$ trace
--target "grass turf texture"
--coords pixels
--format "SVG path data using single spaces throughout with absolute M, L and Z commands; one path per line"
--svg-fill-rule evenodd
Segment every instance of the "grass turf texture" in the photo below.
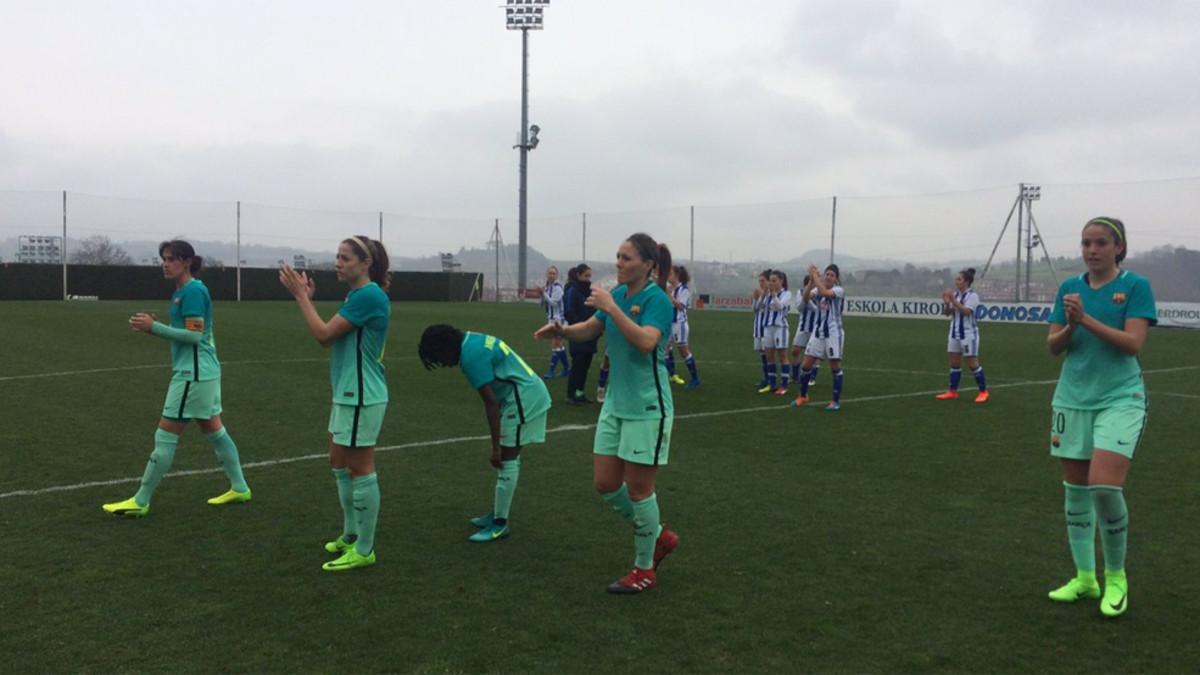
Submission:
M 994 399 L 985 406 L 932 399 L 945 385 L 945 325 L 942 321 L 849 319 L 844 409 L 835 415 L 752 392 L 761 371 L 751 350 L 749 314 L 694 312 L 691 327 L 704 385 L 694 393 L 675 388 L 677 418 L 669 466 L 660 473 L 658 490 L 665 520 L 683 536 L 679 550 L 663 567 L 658 588 L 642 597 L 609 597 L 603 587 L 632 566 L 632 532 L 591 489 L 591 428 L 560 430 L 526 452 L 508 541 L 470 545 L 468 518 L 490 510 L 494 476 L 483 439 L 407 447 L 377 455 L 383 497 L 375 567 L 346 574 L 324 574 L 322 543 L 338 535 L 341 519 L 332 473 L 323 457 L 330 395 L 327 361 L 290 303 L 218 303 L 215 315 L 226 422 L 246 462 L 280 462 L 245 470 L 255 496 L 251 504 L 214 509 L 203 501 L 227 489 L 223 474 L 169 475 L 158 488 L 149 518 L 127 521 L 103 514 L 99 504 L 131 496 L 149 453 L 168 376 L 166 342 L 129 332 L 124 320 L 135 310 L 165 311 L 164 303 L 0 303 L 1 494 L 128 477 L 127 483 L 0 498 L 0 524 L 11 546 L 0 561 L 0 647 L 7 671 L 315 671 L 341 668 L 430 672 L 533 671 L 1182 671 L 1195 669 L 1192 620 L 1199 587 L 1190 556 L 1200 460 L 1194 451 L 1200 332 L 1153 330 L 1143 359 L 1148 373 L 1152 415 L 1129 482 L 1131 610 L 1118 621 L 1103 621 L 1095 601 L 1056 605 L 1044 595 L 1074 573 L 1065 537 L 1059 468 L 1047 453 L 1050 398 L 1059 365 L 1046 351 L 1042 326 L 984 324 L 982 353 Z M 500 335 L 541 371 L 550 348 L 530 338 L 542 315 L 534 305 L 396 304 L 386 357 L 392 395 L 381 447 L 487 434 L 481 404 L 458 370 L 425 372 L 414 355 L 425 325 L 441 321 Z M 212 450 L 193 426 L 183 436 L 172 471 L 215 469 Z M 594 424 L 599 407 L 564 406 L 565 379 L 556 379 L 549 427 Z M 813 400 L 826 400 L 832 377 L 824 367 Z M 123 367 L 120 371 L 50 376 L 46 373 Z

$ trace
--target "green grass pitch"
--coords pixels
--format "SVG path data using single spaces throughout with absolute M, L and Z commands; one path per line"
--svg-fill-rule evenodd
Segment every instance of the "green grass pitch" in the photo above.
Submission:
M 481 404 L 458 370 L 424 372 L 415 356 L 417 337 L 429 323 L 446 322 L 502 336 L 537 369 L 545 368 L 549 347 L 530 338 L 542 315 L 535 305 L 394 304 L 387 362 L 392 395 L 377 460 L 383 497 L 375 567 L 341 575 L 321 572 L 322 543 L 337 534 L 341 517 L 325 453 L 329 392 L 327 360 L 290 303 L 219 303 L 214 317 L 223 378 L 224 420 L 240 448 L 254 502 L 218 510 L 203 501 L 227 488 L 209 447 L 194 427 L 185 432 L 172 471 L 159 487 L 148 519 L 124 520 L 103 514 L 99 505 L 132 495 L 150 449 L 169 374 L 167 344 L 129 331 L 124 320 L 135 310 L 165 311 L 163 303 L 0 303 L 0 522 L 6 549 L 0 560 L 0 648 L 5 672 L 60 671 L 753 672 L 1182 672 L 1196 669 L 1194 623 L 1200 586 L 1195 570 L 1200 454 L 1196 453 L 1200 332 L 1152 330 L 1143 358 L 1153 411 L 1129 481 L 1131 610 L 1117 621 L 1102 620 L 1095 601 L 1063 607 L 1044 595 L 1074 572 L 1066 543 L 1059 468 L 1047 453 L 1050 399 L 1059 364 L 1046 351 L 1042 326 L 984 324 L 982 352 L 994 398 L 986 406 L 932 399 L 945 385 L 945 322 L 849 319 L 843 410 L 787 409 L 787 399 L 753 393 L 759 374 L 747 313 L 694 312 L 691 331 L 705 385 L 696 392 L 675 391 L 677 417 L 670 465 L 660 472 L 658 490 L 665 520 L 682 535 L 681 548 L 662 566 L 659 588 L 639 597 L 610 597 L 604 587 L 632 564 L 632 533 L 592 490 L 590 449 L 597 408 L 562 405 L 565 380 L 555 380 L 547 444 L 526 448 L 509 540 L 470 545 L 468 517 L 489 511 L 493 486 Z M 813 393 L 816 402 L 827 400 L 831 378 L 826 367 Z

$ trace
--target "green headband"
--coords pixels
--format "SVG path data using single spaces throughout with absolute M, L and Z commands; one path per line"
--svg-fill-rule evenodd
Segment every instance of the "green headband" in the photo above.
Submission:
M 1115 223 L 1105 218 L 1096 218 L 1091 220 L 1087 223 L 1087 227 L 1093 224 L 1099 224 L 1108 226 L 1115 234 L 1118 240 L 1124 241 L 1124 235 L 1120 227 Z

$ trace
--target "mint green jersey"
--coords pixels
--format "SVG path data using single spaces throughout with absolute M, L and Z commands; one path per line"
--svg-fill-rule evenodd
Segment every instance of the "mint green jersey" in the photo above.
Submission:
M 627 297 L 627 285 L 621 285 L 612 290 L 612 296 L 619 309 L 640 326 L 652 326 L 659 329 L 661 334 L 656 347 L 648 353 L 643 353 L 627 341 L 609 314 L 598 310 L 594 317 L 604 324 L 610 368 L 610 376 L 602 411 L 622 419 L 659 419 L 673 416 L 673 401 L 664 363 L 665 349 L 671 336 L 674 306 L 666 292 L 655 283 L 650 282 L 634 297 Z
M 1071 409 L 1094 410 L 1126 405 L 1145 407 L 1145 391 L 1139 359 L 1136 355 L 1130 355 L 1103 341 L 1081 325 L 1072 334 L 1054 396 L 1052 406 Z M 1065 280 L 1059 288 L 1054 307 L 1048 319 L 1051 324 L 1067 324 L 1062 298 L 1066 294 L 1079 293 L 1086 313 L 1107 326 L 1124 330 L 1126 320 L 1132 318 L 1146 318 L 1153 326 L 1156 322 L 1156 309 L 1152 289 L 1147 279 L 1128 271 L 1120 271 L 1116 278 L 1098 289 L 1091 289 L 1086 273 Z
M 333 345 L 330 363 L 334 403 L 353 406 L 382 404 L 388 401 L 388 392 L 383 361 L 390 316 L 390 301 L 386 292 L 375 283 L 371 282 L 364 286 L 350 291 L 337 313 L 353 325 L 354 329 L 340 337 Z
M 204 323 L 201 340 L 198 344 L 192 345 L 170 340 L 174 380 L 206 381 L 220 378 L 221 370 L 216 351 L 213 328 L 212 300 L 207 287 L 199 279 L 193 279 L 174 292 L 171 299 L 169 315 L 171 328 L 187 329 L 186 318 L 201 318 Z
M 545 383 L 527 363 L 502 340 L 494 336 L 466 331 L 461 345 L 460 366 L 472 388 L 477 389 L 490 384 L 500 405 L 502 418 L 514 412 L 522 423 L 543 413 L 551 407 L 551 398 Z

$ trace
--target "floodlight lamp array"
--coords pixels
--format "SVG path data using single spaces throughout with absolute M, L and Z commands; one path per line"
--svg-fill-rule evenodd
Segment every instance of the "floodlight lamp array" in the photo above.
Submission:
M 1041 192 L 1041 185 L 1022 184 L 1021 189 L 1021 194 L 1022 198 L 1028 201 L 1040 200 Z
M 543 16 L 544 8 L 549 5 L 549 0 L 508 0 L 504 7 L 506 11 L 506 28 L 510 30 L 541 30 L 543 26 Z

